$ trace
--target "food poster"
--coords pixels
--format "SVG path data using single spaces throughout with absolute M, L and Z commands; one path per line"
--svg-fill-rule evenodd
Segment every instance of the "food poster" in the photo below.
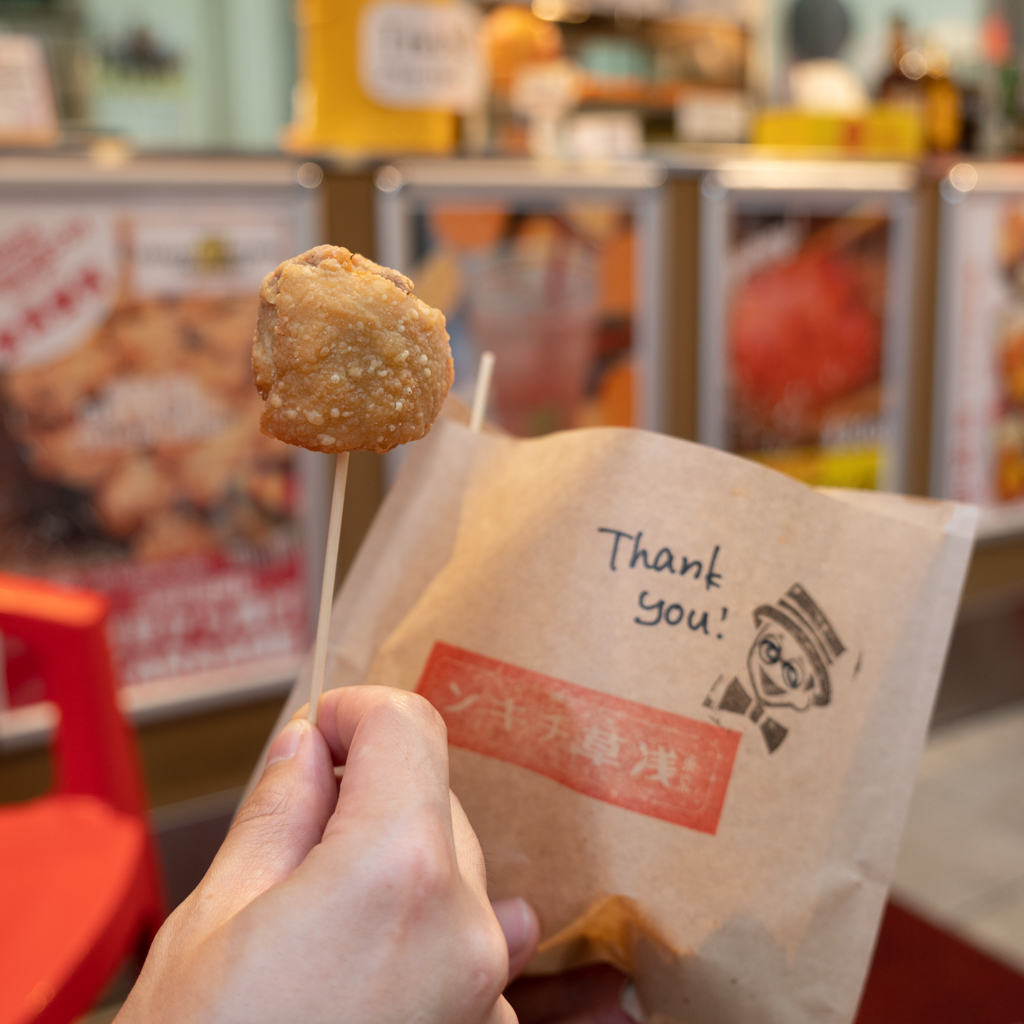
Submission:
M 891 223 L 884 207 L 866 205 L 837 216 L 736 211 L 731 218 L 726 254 L 725 371 L 725 447 L 814 485 L 875 488 L 884 480 L 885 343 Z
M 129 685 L 204 673 L 302 652 L 308 640 L 308 612 L 296 483 L 290 449 L 259 432 L 260 400 L 251 382 L 250 349 L 262 276 L 298 247 L 295 212 L 287 204 L 251 206 L 185 201 L 147 205 L 11 204 L 0 208 L 0 568 L 97 588 L 109 595 L 112 606 L 109 639 L 123 682 Z M 6 644 L 7 699 L 14 707 L 40 698 L 42 685 L 11 637 Z
M 946 337 L 939 361 L 944 371 L 938 385 L 943 422 L 938 433 L 945 441 L 936 470 L 939 491 L 955 498 L 994 508 L 1024 504 L 1024 197 L 981 194 L 954 208 L 953 234 L 947 233 L 947 287 L 940 295 L 939 327 Z
M 489 415 L 516 436 L 536 436 L 560 429 L 598 425 L 634 425 L 635 420 L 634 298 L 635 227 L 631 204 L 610 202 L 512 203 L 442 201 L 419 204 L 412 217 L 412 259 L 408 268 L 420 298 L 445 312 L 455 367 L 455 391 L 471 403 L 480 352 L 490 350 L 497 354 Z

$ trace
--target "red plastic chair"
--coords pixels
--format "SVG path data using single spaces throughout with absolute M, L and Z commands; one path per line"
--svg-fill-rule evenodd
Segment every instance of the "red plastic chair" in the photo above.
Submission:
M 0 807 L 0 1024 L 64 1024 L 88 1010 L 124 960 L 154 935 L 163 918 L 164 906 L 155 851 L 145 817 L 146 802 L 138 753 L 131 728 L 118 710 L 113 671 L 105 636 L 108 602 L 99 594 L 0 573 L 0 632 L 20 638 L 39 665 L 49 698 L 58 705 L 61 716 L 54 743 L 55 783 L 53 794 L 28 802 Z

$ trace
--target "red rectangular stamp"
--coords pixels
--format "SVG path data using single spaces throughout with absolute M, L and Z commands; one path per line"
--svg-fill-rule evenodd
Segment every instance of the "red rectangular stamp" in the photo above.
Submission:
M 437 641 L 416 688 L 445 718 L 450 744 L 538 772 L 578 792 L 636 812 L 710 834 L 716 832 L 741 733 L 602 693 Z

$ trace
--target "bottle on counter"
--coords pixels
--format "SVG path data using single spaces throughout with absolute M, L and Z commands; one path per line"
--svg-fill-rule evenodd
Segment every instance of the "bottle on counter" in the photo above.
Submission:
M 923 55 L 910 47 L 907 22 L 899 16 L 892 18 L 890 33 L 890 50 L 891 66 L 879 89 L 879 97 L 882 102 L 916 108 L 923 113 L 925 105 L 925 85 L 923 80 L 927 72 L 927 64 Z
M 1020 66 L 1015 52 L 1014 31 L 1006 12 L 993 3 L 982 24 L 980 38 L 985 70 L 979 86 L 979 150 L 992 157 L 999 157 L 1019 151 L 1020 129 L 1020 107 L 1019 100 Z
M 950 61 L 948 54 L 938 46 L 929 46 L 922 51 L 928 69 L 924 79 L 925 89 L 924 128 L 927 147 L 936 152 L 950 152 L 960 147 L 964 131 L 964 98 L 961 88 L 949 77 Z
M 960 88 L 949 76 L 950 60 L 944 50 L 934 45 L 918 48 L 911 46 L 906 20 L 896 16 L 892 22 L 890 38 L 891 69 L 881 83 L 879 94 L 880 102 L 914 110 L 920 116 L 926 148 L 934 152 L 947 152 L 959 147 L 963 133 L 963 97 Z

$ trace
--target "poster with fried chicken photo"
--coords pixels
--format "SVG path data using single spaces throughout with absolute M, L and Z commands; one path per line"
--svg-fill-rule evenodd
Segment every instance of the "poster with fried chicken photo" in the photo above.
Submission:
M 1024 497 L 1024 197 L 1006 201 L 1001 213 L 997 243 L 998 261 L 998 288 L 1002 293 L 995 325 L 992 367 L 995 379 L 992 440 L 995 451 L 990 468 L 990 497 L 999 502 L 1020 502 Z
M 942 256 L 938 309 L 935 447 L 933 454 L 933 491 L 982 505 L 981 532 L 1018 529 L 1024 522 L 1024 173 L 1011 167 L 993 189 L 987 180 L 974 181 L 969 194 L 947 185 L 943 187 Z M 995 166 L 985 176 L 1000 171 Z
M 268 659 L 291 659 L 303 652 L 309 636 L 305 562 L 294 460 L 287 446 L 263 436 L 258 427 L 260 401 L 251 382 L 250 349 L 262 276 L 301 245 L 294 211 L 287 202 L 249 206 L 179 198 L 173 202 L 4 204 L 0 215 L 0 568 L 98 588 L 112 600 L 110 642 L 123 682 L 128 685 L 190 677 Z M 7 699 L 14 707 L 41 698 L 41 682 L 8 650 Z

